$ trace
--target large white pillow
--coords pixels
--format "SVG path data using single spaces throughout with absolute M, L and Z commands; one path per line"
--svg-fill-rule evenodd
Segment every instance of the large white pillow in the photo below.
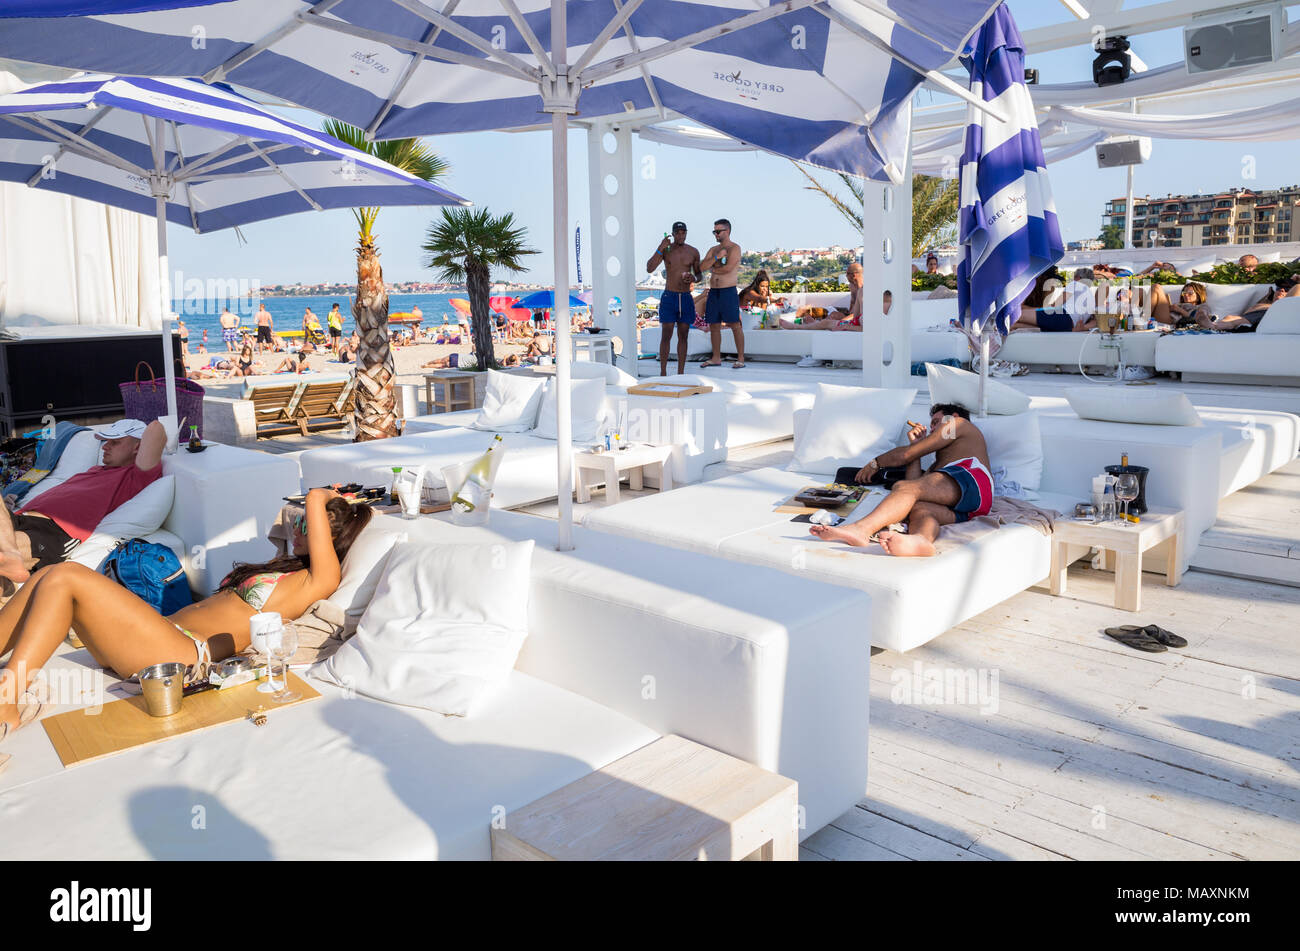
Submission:
M 1221 317 L 1239 314 L 1264 298 L 1270 289 L 1269 284 L 1226 285 L 1204 284 L 1207 296 L 1206 305 L 1212 314 Z
M 979 375 L 969 371 L 936 363 L 926 363 L 926 369 L 930 395 L 932 404 L 953 403 L 963 406 L 973 415 L 979 411 Z M 987 413 L 994 415 L 1014 415 L 1028 411 L 1031 401 L 1028 395 L 1012 387 L 992 379 L 986 379 Z
M 695 386 L 706 386 L 717 392 L 724 394 L 727 402 L 739 402 L 751 399 L 751 394 L 735 381 L 726 379 L 716 379 L 712 376 L 701 374 L 678 374 L 669 376 L 649 378 L 643 382 L 650 383 L 668 383 Z
M 1038 414 L 1031 411 L 1017 415 L 993 416 L 971 419 L 985 438 L 991 470 L 995 480 L 995 491 L 1002 495 L 1018 495 L 1005 490 L 1006 483 L 1017 483 L 1022 491 L 1018 497 L 1035 498 L 1041 483 L 1044 460 Z
M 916 396 L 916 389 L 885 389 L 819 384 L 810 418 L 795 447 L 794 456 L 787 469 L 804 473 L 833 475 L 839 467 L 856 463 L 861 465 L 874 456 L 893 448 L 895 436 L 906 421 L 907 410 Z
M 1080 418 L 1114 422 L 1163 425 L 1198 426 L 1202 424 L 1198 412 L 1184 393 L 1157 387 L 1136 387 L 1095 385 L 1090 387 L 1075 387 L 1065 390 L 1065 397 Z
M 470 716 L 510 674 L 527 633 L 527 610 L 533 540 L 487 545 L 433 545 L 405 542 L 394 547 L 381 582 L 354 635 L 335 654 L 311 670 L 314 675 L 373 698 L 456 716 Z
M 604 421 L 605 383 L 603 378 L 570 380 L 572 433 L 572 439 L 575 443 L 590 442 L 598 436 Z M 556 406 L 557 388 L 555 380 L 547 382 L 538 416 L 536 428 L 531 431 L 531 435 L 539 438 L 556 439 L 557 411 Z
M 355 539 L 341 566 L 341 580 L 338 588 L 327 600 L 341 610 L 345 615 L 344 634 L 350 637 L 374 595 L 392 550 L 396 544 L 405 542 L 408 536 L 405 532 L 389 529 L 372 522 Z
M 95 529 L 95 533 L 113 537 L 119 540 L 139 537 L 143 538 L 159 529 L 172 509 L 175 491 L 175 476 L 163 475 L 105 516 Z
M 518 433 L 530 430 L 536 426 L 538 413 L 547 381 L 543 378 L 504 373 L 489 369 L 483 406 L 477 418 L 470 424 L 470 428 L 493 432 Z
M 634 385 L 638 382 L 636 378 L 616 366 L 597 361 L 581 360 L 575 360 L 570 363 L 570 374 L 573 379 L 589 379 L 596 378 L 603 379 L 608 386 L 627 386 Z
M 1288 297 L 1277 301 L 1266 311 L 1256 329 L 1257 334 L 1291 335 L 1300 335 L 1300 297 Z

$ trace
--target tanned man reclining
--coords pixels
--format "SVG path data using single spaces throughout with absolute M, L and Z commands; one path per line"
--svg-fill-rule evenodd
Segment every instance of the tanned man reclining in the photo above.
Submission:
M 865 485 L 879 468 L 906 467 L 905 479 L 895 484 L 890 492 L 871 513 L 859 521 L 841 527 L 813 526 L 810 532 L 819 539 L 863 547 L 876 540 L 892 556 L 932 556 L 941 527 L 987 514 L 993 499 L 993 486 L 985 439 L 965 408 L 952 403 L 932 406 L 929 430 L 917 423 L 908 432 L 909 446 L 887 451 L 867 463 L 857 474 L 857 482 Z M 928 472 L 922 473 L 920 459 L 934 452 L 936 461 Z M 885 530 L 899 521 L 907 524 L 907 534 Z

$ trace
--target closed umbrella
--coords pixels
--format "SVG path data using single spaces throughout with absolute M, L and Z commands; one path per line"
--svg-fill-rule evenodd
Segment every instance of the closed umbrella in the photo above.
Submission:
M 0 178 L 155 216 L 157 224 L 160 285 L 159 301 L 169 413 L 176 417 L 166 225 L 169 221 L 202 233 L 303 211 L 366 206 L 469 204 L 464 199 L 378 160 L 327 135 L 279 117 L 227 87 L 183 79 L 155 79 L 86 74 L 0 96 Z
M 998 107 L 1005 120 L 969 108 L 965 151 L 960 169 L 960 239 L 964 253 L 958 267 L 959 314 L 970 335 L 980 340 L 979 416 L 985 416 L 990 334 L 1006 335 L 1038 276 L 1064 257 L 1064 250 L 1032 101 L 1024 81 L 1024 44 L 1005 4 L 983 25 L 965 62 L 969 68 L 971 93 Z
M 714 0 L 704 3 L 683 0 L 448 0 L 439 5 L 421 0 L 104 0 L 91 6 L 74 0 L 0 0 L 0 55 L 49 64 L 229 80 L 345 120 L 381 138 L 536 126 L 548 115 L 552 134 L 554 287 L 569 288 L 567 118 L 579 112 L 586 118 L 669 110 L 773 153 L 880 181 L 901 182 L 910 140 L 910 98 L 923 81 L 987 107 L 943 73 L 996 5 L 994 0 Z M 569 406 L 569 304 L 556 307 L 559 548 L 572 548 L 572 451 Z

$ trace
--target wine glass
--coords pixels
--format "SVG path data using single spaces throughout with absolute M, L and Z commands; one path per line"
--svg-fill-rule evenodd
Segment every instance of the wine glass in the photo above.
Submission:
M 291 625 L 281 629 L 279 637 L 272 642 L 272 656 L 281 662 L 281 689 L 270 698 L 277 703 L 286 703 L 299 699 L 301 695 L 296 691 L 290 690 L 288 681 L 289 671 L 289 660 L 296 654 L 299 644 L 299 636 L 296 628 Z
M 1124 520 L 1128 522 L 1128 504 L 1138 497 L 1138 478 L 1136 473 L 1121 473 L 1116 476 L 1115 489 L 1115 497 L 1124 504 L 1123 513 Z
M 250 644 L 254 650 L 266 656 L 267 668 L 267 681 L 257 686 L 257 691 L 263 693 L 272 693 L 280 689 L 274 682 L 273 660 L 271 651 L 282 627 L 282 620 L 278 612 L 263 612 L 254 615 L 249 619 L 250 633 Z

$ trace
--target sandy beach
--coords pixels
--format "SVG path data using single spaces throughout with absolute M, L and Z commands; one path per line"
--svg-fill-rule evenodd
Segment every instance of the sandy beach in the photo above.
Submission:
M 459 353 L 462 359 L 467 359 L 473 350 L 468 344 L 452 345 L 428 343 L 418 343 L 392 348 L 398 384 L 413 383 L 422 385 L 425 371 L 421 366 L 437 358 Z M 352 369 L 353 364 L 339 364 L 332 353 L 314 353 L 308 357 L 308 365 L 313 370 L 323 372 L 335 372 Z M 208 365 L 211 358 L 217 356 L 237 361 L 238 352 L 228 354 L 223 348 L 211 348 L 205 353 L 190 352 L 187 356 L 187 368 L 192 369 Z M 288 353 L 268 353 L 259 356 L 254 352 L 254 374 L 269 374 Z M 523 354 L 527 344 L 497 341 L 494 350 L 498 362 L 511 353 Z

